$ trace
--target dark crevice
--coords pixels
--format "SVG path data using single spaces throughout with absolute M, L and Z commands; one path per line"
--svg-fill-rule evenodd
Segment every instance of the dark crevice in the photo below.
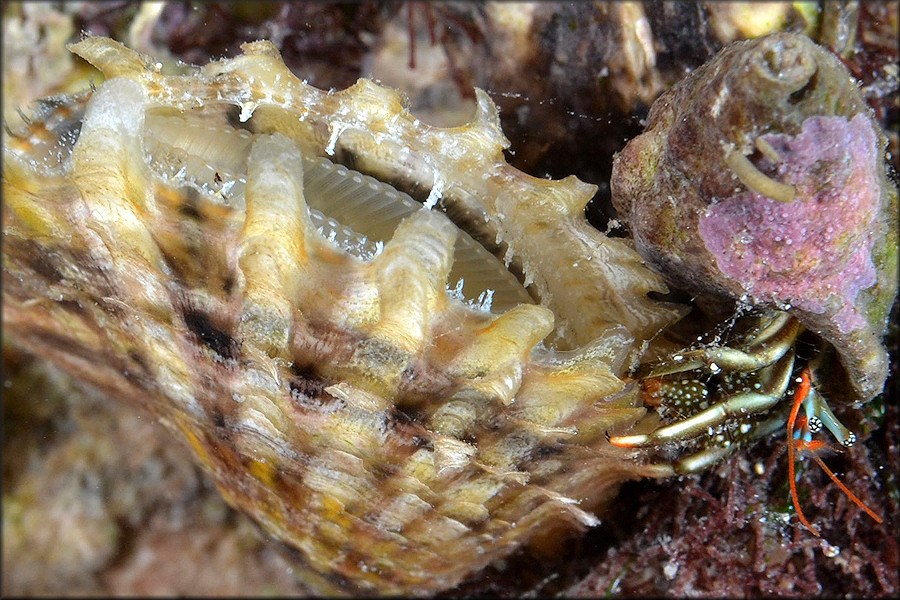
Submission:
M 812 74 L 812 75 L 807 83 L 801 88 L 791 94 L 788 98 L 789 104 L 796 105 L 807 99 L 809 97 L 815 92 L 818 84 L 818 71 Z
M 307 398 L 321 398 L 325 392 L 325 388 L 329 386 L 330 382 L 318 375 L 313 365 L 300 365 L 295 363 L 291 367 L 293 377 L 289 382 L 289 386 L 292 394 L 298 394 Z
M 232 336 L 214 326 L 207 315 L 201 312 L 194 310 L 189 310 L 183 314 L 184 321 L 189 330 L 205 345 L 214 352 L 227 359 L 234 359 L 237 355 L 238 343 Z

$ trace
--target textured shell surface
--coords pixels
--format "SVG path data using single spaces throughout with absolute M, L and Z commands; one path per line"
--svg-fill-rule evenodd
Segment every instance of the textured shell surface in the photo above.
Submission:
M 686 313 L 683 307 L 647 297 L 668 291 L 661 277 L 648 269 L 627 240 L 609 238 L 588 225 L 582 213 L 595 188 L 572 177 L 558 181 L 533 178 L 506 164 L 496 108 L 479 90 L 475 118 L 466 126 L 444 129 L 427 126 L 408 113 L 401 94 L 365 79 L 340 92 L 321 91 L 295 78 L 268 41 L 245 44 L 241 56 L 165 74 L 158 63 L 109 39 L 88 37 L 70 48 L 102 71 L 107 79 L 94 90 L 44 101 L 23 129 L 3 138 L 3 319 L 5 335 L 111 395 L 142 405 L 187 444 L 226 499 L 299 553 L 308 583 L 325 592 L 427 594 L 451 587 L 526 544 L 551 544 L 555 532 L 590 526 L 624 480 L 668 474 L 607 443 L 607 432 L 626 430 L 644 415 L 635 387 L 621 379 L 654 335 Z
M 631 141 L 615 159 L 612 178 L 613 202 L 629 225 L 640 253 L 674 285 L 689 292 L 730 298 L 750 305 L 784 308 L 838 350 L 854 400 L 869 401 L 883 390 L 890 364 L 883 340 L 898 287 L 898 189 L 888 174 L 885 152 L 888 143 L 856 83 L 838 57 L 801 34 L 777 33 L 733 44 L 660 97 L 652 109 L 645 132 Z

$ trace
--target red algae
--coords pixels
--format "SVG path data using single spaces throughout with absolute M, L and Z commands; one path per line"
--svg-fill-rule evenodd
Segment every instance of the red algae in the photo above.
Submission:
M 869 120 L 861 114 L 850 120 L 840 117 L 811 117 L 804 121 L 800 135 L 768 134 L 761 137 L 781 158 L 777 164 L 763 157 L 763 171 L 773 171 L 773 178 L 793 185 L 798 193 L 792 202 L 783 203 L 751 190 L 712 204 L 699 220 L 699 232 L 708 250 L 715 256 L 722 273 L 741 282 L 747 294 L 758 302 L 784 302 L 813 313 L 824 313 L 827 305 L 836 302 L 841 308 L 833 318 L 842 333 L 864 328 L 866 321 L 855 304 L 858 292 L 876 284 L 877 274 L 871 256 L 874 232 L 872 226 L 879 208 L 875 134 Z

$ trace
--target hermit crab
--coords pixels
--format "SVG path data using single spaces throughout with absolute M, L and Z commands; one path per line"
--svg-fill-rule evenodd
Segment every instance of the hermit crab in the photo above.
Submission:
M 693 473 L 721 459 L 745 441 L 766 436 L 787 423 L 790 461 L 795 449 L 812 450 L 823 447 L 810 436 L 824 427 L 842 446 L 852 445 L 857 437 L 837 419 L 826 399 L 858 405 L 881 393 L 889 365 L 882 339 L 897 290 L 897 188 L 888 176 L 883 158 L 887 141 L 876 125 L 858 89 L 839 59 L 804 36 L 780 33 L 732 45 L 658 99 L 651 110 L 645 132 L 630 142 L 615 159 L 612 181 L 613 202 L 626 222 L 642 255 L 674 285 L 693 294 L 700 311 L 718 315 L 725 325 L 705 339 L 656 360 L 649 359 L 636 371 L 646 402 L 667 422 L 650 431 L 612 437 L 614 445 L 668 449 L 675 472 Z M 793 406 L 783 400 L 796 380 Z

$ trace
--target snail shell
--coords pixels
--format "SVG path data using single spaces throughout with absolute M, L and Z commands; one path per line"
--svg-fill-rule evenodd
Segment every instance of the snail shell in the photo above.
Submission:
M 888 372 L 888 358 L 882 340 L 898 284 L 897 187 L 888 176 L 885 155 L 887 140 L 846 68 L 837 57 L 800 34 L 780 33 L 733 44 L 660 97 L 652 107 L 645 132 L 631 141 L 615 159 L 611 183 L 614 205 L 628 224 L 640 253 L 673 284 L 693 294 L 723 297 L 749 304 L 787 309 L 838 351 L 855 399 L 865 402 L 882 391 Z
M 606 442 L 606 432 L 627 428 L 643 415 L 635 390 L 619 379 L 646 340 L 683 314 L 682 308 L 646 297 L 667 288 L 626 242 L 607 238 L 584 222 L 582 211 L 594 188 L 571 177 L 558 182 L 532 178 L 506 165 L 496 109 L 483 92 L 472 124 L 445 130 L 425 126 L 407 112 L 400 94 L 364 79 L 344 92 L 324 93 L 294 78 L 269 42 L 246 43 L 243 56 L 163 75 L 154 61 L 108 39 L 86 38 L 71 49 L 102 70 L 107 78 L 95 91 L 45 101 L 27 127 L 4 141 L 3 330 L 19 344 L 108 393 L 144 406 L 186 443 L 227 500 L 300 553 L 308 582 L 325 592 L 426 594 L 451 587 L 525 544 L 552 543 L 555 531 L 589 526 L 625 479 L 663 473 Z M 488 250 L 497 250 L 522 277 L 521 285 Z M 386 183 L 427 198 L 421 208 Z

